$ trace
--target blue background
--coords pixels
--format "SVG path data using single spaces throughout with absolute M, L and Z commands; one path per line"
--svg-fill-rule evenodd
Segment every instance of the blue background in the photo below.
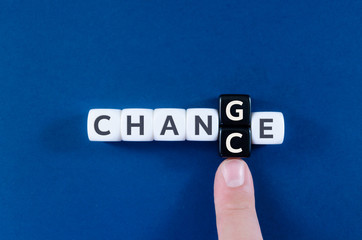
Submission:
M 222 93 L 244 93 L 252 95 L 252 111 L 281 111 L 285 114 L 286 128 L 285 142 L 281 145 L 255 147 L 248 161 L 254 177 L 258 215 L 265 239 L 362 239 L 361 222 L 362 203 L 361 150 L 362 3 L 358 1 L 257 1 L 67 1 L 6 1 L 0 3 L 0 236 L 5 239 L 217 239 L 213 201 L 213 178 L 220 161 L 216 142 L 99 143 L 88 141 L 86 129 L 87 112 L 92 108 L 218 107 L 218 96 Z

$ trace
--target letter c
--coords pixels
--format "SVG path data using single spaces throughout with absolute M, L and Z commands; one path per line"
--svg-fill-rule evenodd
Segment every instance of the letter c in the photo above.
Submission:
M 110 133 L 109 129 L 108 131 L 101 131 L 99 128 L 99 122 L 104 119 L 110 120 L 110 116 L 104 115 L 102 115 L 98 117 L 95 120 L 94 124 L 94 128 L 97 134 L 102 135 L 109 135 Z
M 226 107 L 226 114 L 229 119 L 235 121 L 239 121 L 243 119 L 243 109 L 237 109 L 236 112 L 238 116 L 233 116 L 230 111 L 232 106 L 234 105 L 238 105 L 242 106 L 243 104 L 243 102 L 238 100 L 234 100 L 234 101 L 229 102 Z
M 233 133 L 229 135 L 226 139 L 226 148 L 232 153 L 238 153 L 242 152 L 242 148 L 234 149 L 236 148 L 231 147 L 231 142 L 232 138 L 237 137 L 242 138 L 242 134 L 240 133 Z

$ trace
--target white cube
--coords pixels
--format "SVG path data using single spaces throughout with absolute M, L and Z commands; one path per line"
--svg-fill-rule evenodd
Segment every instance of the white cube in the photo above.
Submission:
M 153 109 L 123 109 L 121 119 L 121 127 L 122 125 L 121 131 L 122 141 L 153 141 Z
M 184 141 L 186 138 L 186 113 L 185 109 L 167 108 L 160 108 L 154 110 L 154 119 L 153 123 L 154 135 L 154 140 L 159 141 Z
M 88 133 L 88 137 L 90 141 L 121 141 L 121 115 L 122 111 L 118 109 L 91 109 L 88 114 L 87 129 Z
M 218 112 L 216 109 L 206 108 L 190 108 L 192 109 L 187 109 L 186 114 L 186 139 L 189 141 L 216 141 L 218 138 L 219 121 Z
M 279 144 L 283 143 L 284 137 L 284 118 L 282 112 L 253 112 L 251 116 L 251 124 L 252 144 L 259 144 L 257 145 L 266 144 Z

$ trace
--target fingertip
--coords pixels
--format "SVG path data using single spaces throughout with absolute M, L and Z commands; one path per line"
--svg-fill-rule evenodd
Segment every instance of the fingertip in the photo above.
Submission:
M 225 189 L 231 191 L 235 188 L 235 190 L 240 191 L 244 191 L 253 192 L 253 182 L 251 173 L 249 168 L 247 164 L 243 159 L 239 158 L 228 158 L 223 161 L 219 166 L 215 175 L 215 188 Z
M 233 238 L 236 236 L 245 236 L 246 239 L 252 239 L 248 237 L 256 237 L 254 239 L 261 239 L 261 233 L 255 209 L 255 205 L 253 181 L 250 170 L 245 160 L 232 158 L 223 161 L 218 168 L 215 176 L 214 189 L 214 197 L 218 231 L 219 235 L 219 239 L 243 239 L 245 238 Z

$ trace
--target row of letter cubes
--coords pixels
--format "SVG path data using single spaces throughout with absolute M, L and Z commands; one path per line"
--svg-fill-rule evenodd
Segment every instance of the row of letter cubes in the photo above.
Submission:
M 174 108 L 144 109 L 90 109 L 88 116 L 88 136 L 90 141 L 182 141 L 186 140 L 191 141 L 214 141 L 219 140 L 219 151 L 222 157 L 249 157 L 251 149 L 251 144 L 282 144 L 284 137 L 284 121 L 283 114 L 279 112 L 259 112 L 249 113 L 248 117 L 245 116 L 246 111 L 229 105 L 225 112 L 219 112 L 215 109 L 204 108 L 178 109 Z M 244 124 L 235 124 L 234 121 L 244 121 L 249 118 Z M 219 109 L 223 109 L 221 105 Z

